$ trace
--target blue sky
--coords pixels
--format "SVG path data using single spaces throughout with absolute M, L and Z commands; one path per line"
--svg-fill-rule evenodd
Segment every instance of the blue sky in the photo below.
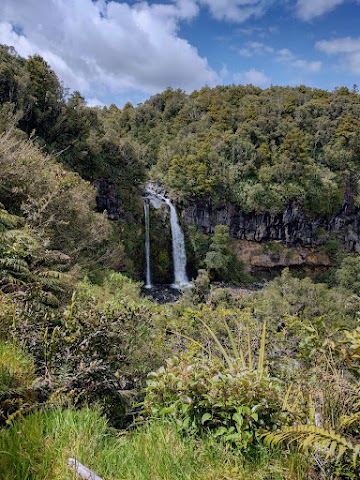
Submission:
M 139 2 L 132 0 L 0 0 L 0 42 L 14 46 L 20 55 L 27 56 L 37 53 L 43 56 L 66 86 L 83 94 L 90 105 L 115 103 L 121 106 L 127 101 L 136 104 L 169 86 L 183 89 L 188 92 L 206 85 L 249 83 L 265 88 L 271 85 L 305 85 L 332 90 L 335 86 L 360 84 L 360 0 L 153 0 Z

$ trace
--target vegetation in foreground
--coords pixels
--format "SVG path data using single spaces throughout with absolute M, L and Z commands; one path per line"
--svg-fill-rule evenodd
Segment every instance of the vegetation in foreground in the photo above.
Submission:
M 175 424 L 164 422 L 152 422 L 140 427 L 134 432 L 116 436 L 108 431 L 106 420 L 97 412 L 86 409 L 79 410 L 69 409 L 54 409 L 35 413 L 13 424 L 10 428 L 0 433 L 0 450 L 8 454 L 2 454 L 0 469 L 0 477 L 7 480 L 31 478 L 73 479 L 74 475 L 67 466 L 68 457 L 77 458 L 104 478 L 137 480 L 152 479 L 238 479 L 253 478 L 282 479 L 289 478 L 288 473 L 296 468 L 296 459 L 287 459 L 278 454 L 265 453 L 263 458 L 259 457 L 250 461 L 246 460 L 208 438 L 198 439 L 192 436 L 180 436 Z M 266 464 L 271 458 L 274 464 Z
M 75 457 L 106 479 L 129 478 L 187 478 L 332 479 L 358 478 L 359 472 L 359 411 L 360 335 L 357 318 L 360 299 L 348 291 L 293 278 L 286 271 L 261 291 L 236 298 L 228 291 L 211 287 L 201 303 L 192 300 L 200 295 L 195 291 L 187 291 L 178 303 L 160 306 L 140 298 L 136 285 L 118 274 L 111 274 L 101 287 L 87 283 L 77 284 L 77 295 L 62 307 L 24 314 L 30 303 L 23 304 L 8 294 L 2 296 L 2 321 L 11 313 L 12 323 L 1 341 L 0 362 L 2 429 L 0 433 L 0 477 L 9 479 L 47 478 L 51 479 L 72 478 L 66 463 L 68 457 Z

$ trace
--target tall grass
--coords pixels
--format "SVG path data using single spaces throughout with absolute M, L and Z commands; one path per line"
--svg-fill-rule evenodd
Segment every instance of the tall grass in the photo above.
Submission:
M 28 355 L 20 349 L 9 343 L 0 341 L 0 391 L 13 388 L 30 385 L 34 378 L 34 367 L 33 362 L 29 355 Z
M 39 411 L 13 423 L 9 428 L 0 431 L 0 479 L 5 480 L 66 480 L 75 479 L 74 474 L 67 466 L 68 457 L 74 457 L 107 480 L 235 480 L 256 479 L 281 480 L 303 477 L 290 475 L 288 469 L 266 451 L 250 465 L 244 466 L 242 458 L 227 450 L 221 444 L 205 439 L 201 440 L 190 437 L 180 438 L 175 426 L 168 423 L 149 423 L 130 433 L 119 436 L 108 432 L 106 420 L 96 412 L 88 409 L 78 411 L 57 409 L 52 411 Z

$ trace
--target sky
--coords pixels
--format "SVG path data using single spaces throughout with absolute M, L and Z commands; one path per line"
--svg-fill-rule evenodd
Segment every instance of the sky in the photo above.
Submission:
M 354 84 L 360 84 L 360 0 L 147 0 L 0 0 L 0 43 L 13 46 L 22 57 L 39 54 L 45 59 L 67 89 L 80 91 L 90 106 L 116 104 L 121 108 L 128 100 L 135 105 L 169 87 L 190 92 L 206 85 L 251 84 L 264 88 L 274 85 L 304 85 L 330 90 L 343 85 L 352 88 Z

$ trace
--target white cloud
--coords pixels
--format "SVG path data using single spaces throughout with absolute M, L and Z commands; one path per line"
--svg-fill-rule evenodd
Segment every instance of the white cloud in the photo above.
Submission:
M 360 51 L 360 38 L 344 37 L 332 40 L 324 40 L 316 42 L 316 47 L 328 54 L 349 53 L 355 53 Z
M 238 50 L 238 52 L 241 56 L 250 57 L 256 55 L 262 55 L 271 53 L 275 52 L 273 48 L 263 43 L 254 41 L 250 41 L 245 44 L 245 46 Z
M 318 72 L 321 70 L 322 66 L 322 62 L 320 61 L 308 61 L 300 59 L 297 59 L 290 62 L 290 65 L 294 68 L 300 69 L 304 71 L 311 72 Z
M 251 69 L 251 70 L 244 72 L 235 74 L 234 79 L 236 82 L 240 82 L 246 84 L 252 84 L 256 86 L 266 86 L 270 84 L 271 83 L 271 79 L 263 72 L 255 69 Z
M 279 62 L 285 63 L 289 66 L 293 68 L 312 73 L 319 72 L 322 67 L 322 61 L 310 61 L 298 58 L 293 52 L 286 48 L 277 51 L 275 60 Z
M 297 57 L 293 52 L 286 48 L 276 50 L 272 47 L 261 42 L 249 41 L 244 44 L 244 47 L 238 50 L 238 53 L 242 56 L 246 57 L 250 57 L 264 55 L 273 55 L 275 60 L 275 61 L 285 63 L 289 66 L 296 69 L 300 69 L 304 71 L 311 72 L 319 72 L 322 67 L 322 61 L 310 61 L 302 59 Z
M 194 0 L 175 0 L 170 4 L 150 4 L 143 2 L 131 5 L 114 1 L 96 0 L 1 0 L 0 11 L 0 42 L 14 46 L 20 55 L 25 56 L 37 53 L 43 56 L 67 86 L 93 96 L 101 95 L 110 89 L 115 92 L 131 89 L 153 93 L 170 86 L 191 90 L 205 84 L 214 85 L 220 77 L 210 68 L 206 59 L 200 56 L 196 48 L 178 35 L 180 21 L 189 21 L 198 14 L 198 6 Z
M 356 38 L 348 37 L 345 37 L 332 40 L 324 40 L 316 42 L 316 47 L 320 50 L 330 55 L 339 55 L 341 60 L 343 63 L 343 68 L 352 72 L 356 74 L 360 74 L 360 37 Z
M 298 0 L 296 5 L 297 15 L 303 20 L 308 21 L 316 17 L 320 16 L 329 12 L 333 10 L 338 6 L 342 4 L 346 0 Z
M 92 97 L 93 98 L 88 98 L 86 102 L 89 107 L 103 107 L 106 105 L 103 102 L 96 98 Z
M 239 27 L 236 30 L 237 33 L 245 36 L 256 35 L 261 38 L 269 37 L 270 36 L 278 32 L 278 27 L 276 26 L 271 26 L 264 28 L 252 26 L 247 25 L 245 28 Z
M 198 0 L 199 4 L 207 6 L 214 17 L 218 20 L 226 20 L 232 22 L 238 22 L 240 23 L 245 21 L 252 17 L 261 17 L 274 2 L 274 0 Z

